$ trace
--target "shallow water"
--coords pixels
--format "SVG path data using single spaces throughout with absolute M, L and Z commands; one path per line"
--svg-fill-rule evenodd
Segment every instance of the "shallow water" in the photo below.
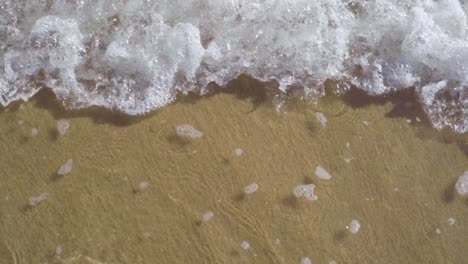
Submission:
M 454 190 L 455 181 L 468 169 L 468 135 L 434 131 L 419 111 L 395 112 L 394 105 L 403 104 L 412 110 L 411 103 L 396 100 L 355 101 L 351 95 L 340 99 L 328 96 L 317 102 L 290 100 L 277 112 L 271 98 L 254 83 L 240 80 L 232 85 L 234 89 L 201 98 L 186 98 L 146 117 L 132 118 L 98 109 L 74 112 L 64 111 L 50 93 L 43 92 L 21 107 L 18 103 L 0 111 L 0 215 L 0 263 L 298 263 L 306 256 L 314 263 L 327 263 L 334 260 L 338 263 L 466 263 L 468 200 L 459 196 Z M 293 190 L 297 185 L 315 183 L 316 201 L 294 198 Z M 189 124 L 204 134 L 201 138 L 178 137 L 175 127 L 182 124 Z M 74 161 L 70 174 L 58 177 L 55 172 L 69 159 Z M 56 131 L 58 119 L 67 119 L 71 125 L 63 136 Z M 29 199 L 48 192 L 48 197 L 32 209 L 29 205 Z M 323 180 L 314 175 L 318 165 L 333 177 L 329 180 Z M 355 218 L 360 224 L 359 232 L 353 234 L 345 228 Z M 244 188 L 253 183 L 259 184 L 256 192 L 245 195 Z M 316 117 L 318 111 L 328 119 L 325 128 Z M 209 221 L 201 222 L 204 214 L 212 210 L 213 216 Z M 32 127 L 37 129 L 37 136 L 31 136 Z M 448 220 L 453 216 L 455 224 L 449 225 Z

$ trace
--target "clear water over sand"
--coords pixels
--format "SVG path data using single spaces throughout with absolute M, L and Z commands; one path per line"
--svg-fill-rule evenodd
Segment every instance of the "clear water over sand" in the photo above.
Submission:
M 468 168 L 467 135 L 435 131 L 424 120 L 417 122 L 421 112 L 408 101 L 371 100 L 351 94 L 340 99 L 326 96 L 318 104 L 288 100 L 280 114 L 276 111 L 271 99 L 257 83 L 241 78 L 225 92 L 201 98 L 184 98 L 162 110 L 138 119 L 96 109 L 79 112 L 64 112 L 50 93 L 42 92 L 31 102 L 2 109 L 0 115 L 0 168 L 0 263 L 298 263 L 306 256 L 314 263 L 327 263 L 333 260 L 340 263 L 466 263 L 468 200 L 459 196 L 454 190 L 455 181 Z M 296 185 L 315 183 L 316 201 L 295 198 L 292 191 Z M 195 139 L 177 137 L 175 126 L 188 123 L 203 133 L 203 137 Z M 55 172 L 69 159 L 73 159 L 73 170 L 60 178 Z M 62 137 L 57 131 L 57 121 L 66 117 L 71 126 Z M 329 181 L 315 177 L 316 166 L 322 166 L 332 177 Z M 32 208 L 28 199 L 48 192 L 48 198 Z M 355 235 L 345 228 L 354 218 L 362 226 Z M 258 191 L 244 195 L 244 187 L 253 183 L 258 184 Z M 319 111 L 327 118 L 326 128 L 322 127 L 315 114 Z M 200 222 L 208 210 L 214 212 L 208 222 Z M 405 105 L 407 111 L 395 110 L 394 105 Z M 37 135 L 32 136 L 32 128 L 37 128 Z M 449 218 L 456 219 L 450 226 Z

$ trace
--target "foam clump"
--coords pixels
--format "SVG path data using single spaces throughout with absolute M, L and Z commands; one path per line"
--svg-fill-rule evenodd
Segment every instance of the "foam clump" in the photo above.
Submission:
M 300 185 L 295 187 L 293 191 L 294 196 L 297 198 L 304 197 L 309 200 L 314 201 L 318 199 L 318 198 L 314 193 L 316 186 L 313 184 L 303 184 L 305 185 Z
M 29 200 L 29 204 L 31 207 L 35 207 L 43 201 L 47 199 L 49 195 L 48 193 L 43 193 L 38 196 L 36 197 L 31 197 Z
M 449 225 L 454 225 L 456 221 L 455 218 L 451 217 L 447 220 Z
M 69 159 L 62 165 L 60 167 L 57 171 L 57 175 L 62 176 L 69 174 L 72 170 L 73 166 L 73 160 L 71 159 Z
M 315 172 L 316 176 L 321 179 L 326 180 L 330 180 L 332 177 L 325 169 L 319 166 L 317 166 Z
M 258 188 L 259 188 L 258 184 L 254 183 L 247 185 L 244 189 L 244 193 L 247 194 L 252 194 L 256 192 L 257 192 Z
M 62 255 L 63 251 L 63 246 L 59 244 L 60 245 L 57 245 L 55 252 L 55 256 L 59 256 Z
M 353 234 L 355 234 L 359 232 L 361 226 L 359 222 L 357 221 L 359 220 L 353 219 L 350 223 L 346 228 Z
M 300 263 L 301 264 L 312 264 L 312 260 L 311 262 L 310 258 L 306 257 L 302 257 Z
M 176 132 L 178 136 L 184 137 L 197 138 L 201 138 L 203 135 L 203 133 L 192 126 L 187 124 L 182 124 L 184 125 L 178 125 L 176 128 Z
M 69 121 L 62 119 L 57 121 L 57 130 L 61 136 L 65 135 L 66 131 L 69 129 L 70 125 Z
M 240 148 L 236 148 L 234 151 L 235 155 L 239 157 L 240 156 L 243 154 L 243 150 Z
M 146 181 L 143 181 L 138 184 L 138 188 L 141 192 L 142 191 L 146 189 L 150 186 L 150 183 Z
M 466 171 L 463 175 L 459 177 L 455 185 L 455 187 L 458 193 L 463 196 L 468 194 L 468 171 Z
M 461 133 L 468 131 L 467 105 L 468 91 L 468 41 L 467 8 L 464 1 L 450 0 L 418 0 L 354 1 L 328 0 L 306 1 L 287 0 L 217 1 L 176 0 L 168 2 L 153 0 L 118 1 L 108 0 L 86 1 L 28 1 L 19 5 L 17 0 L 2 0 L 0 24 L 0 104 L 6 106 L 17 99 L 26 101 L 44 87 L 50 88 L 67 108 L 75 109 L 93 106 L 99 106 L 133 115 L 139 115 L 165 106 L 174 101 L 177 95 L 192 92 L 204 95 L 210 82 L 223 87 L 242 73 L 263 81 L 276 80 L 279 91 L 286 93 L 294 87 L 299 96 L 324 96 L 324 83 L 328 80 L 342 80 L 346 85 L 336 85 L 336 92 L 347 92 L 352 85 L 371 95 L 380 95 L 413 87 L 431 123 L 437 128 L 449 128 Z
M 205 212 L 202 216 L 202 222 L 207 222 L 213 219 L 214 215 L 215 214 L 211 211 L 209 211 Z
M 242 241 L 240 246 L 241 246 L 242 249 L 246 250 L 250 249 L 250 243 L 247 241 Z
M 328 125 L 327 124 L 328 121 L 324 114 L 321 112 L 316 112 L 315 114 L 317 119 L 324 128 Z

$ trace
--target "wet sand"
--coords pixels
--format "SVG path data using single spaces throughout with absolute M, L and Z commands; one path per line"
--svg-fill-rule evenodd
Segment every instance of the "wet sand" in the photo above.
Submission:
M 46 90 L 20 108 L 20 102 L 0 111 L 0 222 L 0 263 L 300 263 L 301 257 L 309 257 L 313 263 L 328 263 L 333 260 L 339 263 L 465 263 L 468 258 L 468 200 L 455 193 L 454 182 L 468 167 L 468 136 L 436 131 L 429 126 L 417 108 L 408 95 L 386 99 L 367 98 L 355 90 L 342 98 L 327 96 L 317 103 L 289 100 L 280 114 L 276 111 L 273 101 L 257 83 L 240 78 L 226 91 L 201 98 L 185 97 L 178 102 L 144 117 L 134 118 L 98 109 L 66 112 Z M 298 199 L 292 195 L 294 187 L 305 183 L 315 183 L 318 200 Z M 205 134 L 199 140 L 176 136 L 175 126 L 188 123 Z M 65 117 L 72 125 L 63 136 L 56 131 L 56 121 Z M 69 159 L 73 159 L 73 170 L 60 178 L 55 172 Z M 317 166 L 325 168 L 333 178 L 328 181 L 320 179 L 313 174 Z M 48 198 L 34 207 L 29 206 L 29 199 L 48 192 Z M 353 234 L 345 227 L 355 218 L 362 226 L 357 234 Z M 243 194 L 244 186 L 257 182 L 259 191 L 249 195 Z M 325 129 L 314 116 L 317 111 L 323 112 L 328 120 Z M 215 214 L 209 222 L 201 222 L 202 215 L 209 210 Z M 245 251 L 240 245 L 247 240 L 251 247 Z M 150 183 L 145 190 L 138 189 L 141 182 Z M 244 150 L 241 156 L 234 154 L 237 148 Z M 30 135 L 33 128 L 39 130 L 36 136 Z M 455 224 L 449 225 L 448 220 L 453 216 Z

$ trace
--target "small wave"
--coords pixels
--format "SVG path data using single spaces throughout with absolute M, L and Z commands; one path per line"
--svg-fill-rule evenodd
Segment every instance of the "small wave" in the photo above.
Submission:
M 94 1 L 72 0 L 30 1 L 5 0 L 0 2 L 0 103 L 5 106 L 16 100 L 27 100 L 44 87 L 48 87 L 71 109 L 99 106 L 133 115 L 143 114 L 171 103 L 179 93 L 197 92 L 203 95 L 209 82 L 223 86 L 241 74 L 246 74 L 263 81 L 277 80 L 280 90 L 285 92 L 292 87 L 302 87 L 302 95 L 323 95 L 325 80 L 342 80 L 336 88 L 339 92 L 346 92 L 352 84 L 371 95 L 380 95 L 412 87 L 416 89 L 419 100 L 435 128 L 448 128 L 461 133 L 468 132 L 468 3 L 457 0 L 389 0 L 377 1 L 355 0 L 281 0 L 250 1 L 240 0 L 170 0 L 100 0 Z

